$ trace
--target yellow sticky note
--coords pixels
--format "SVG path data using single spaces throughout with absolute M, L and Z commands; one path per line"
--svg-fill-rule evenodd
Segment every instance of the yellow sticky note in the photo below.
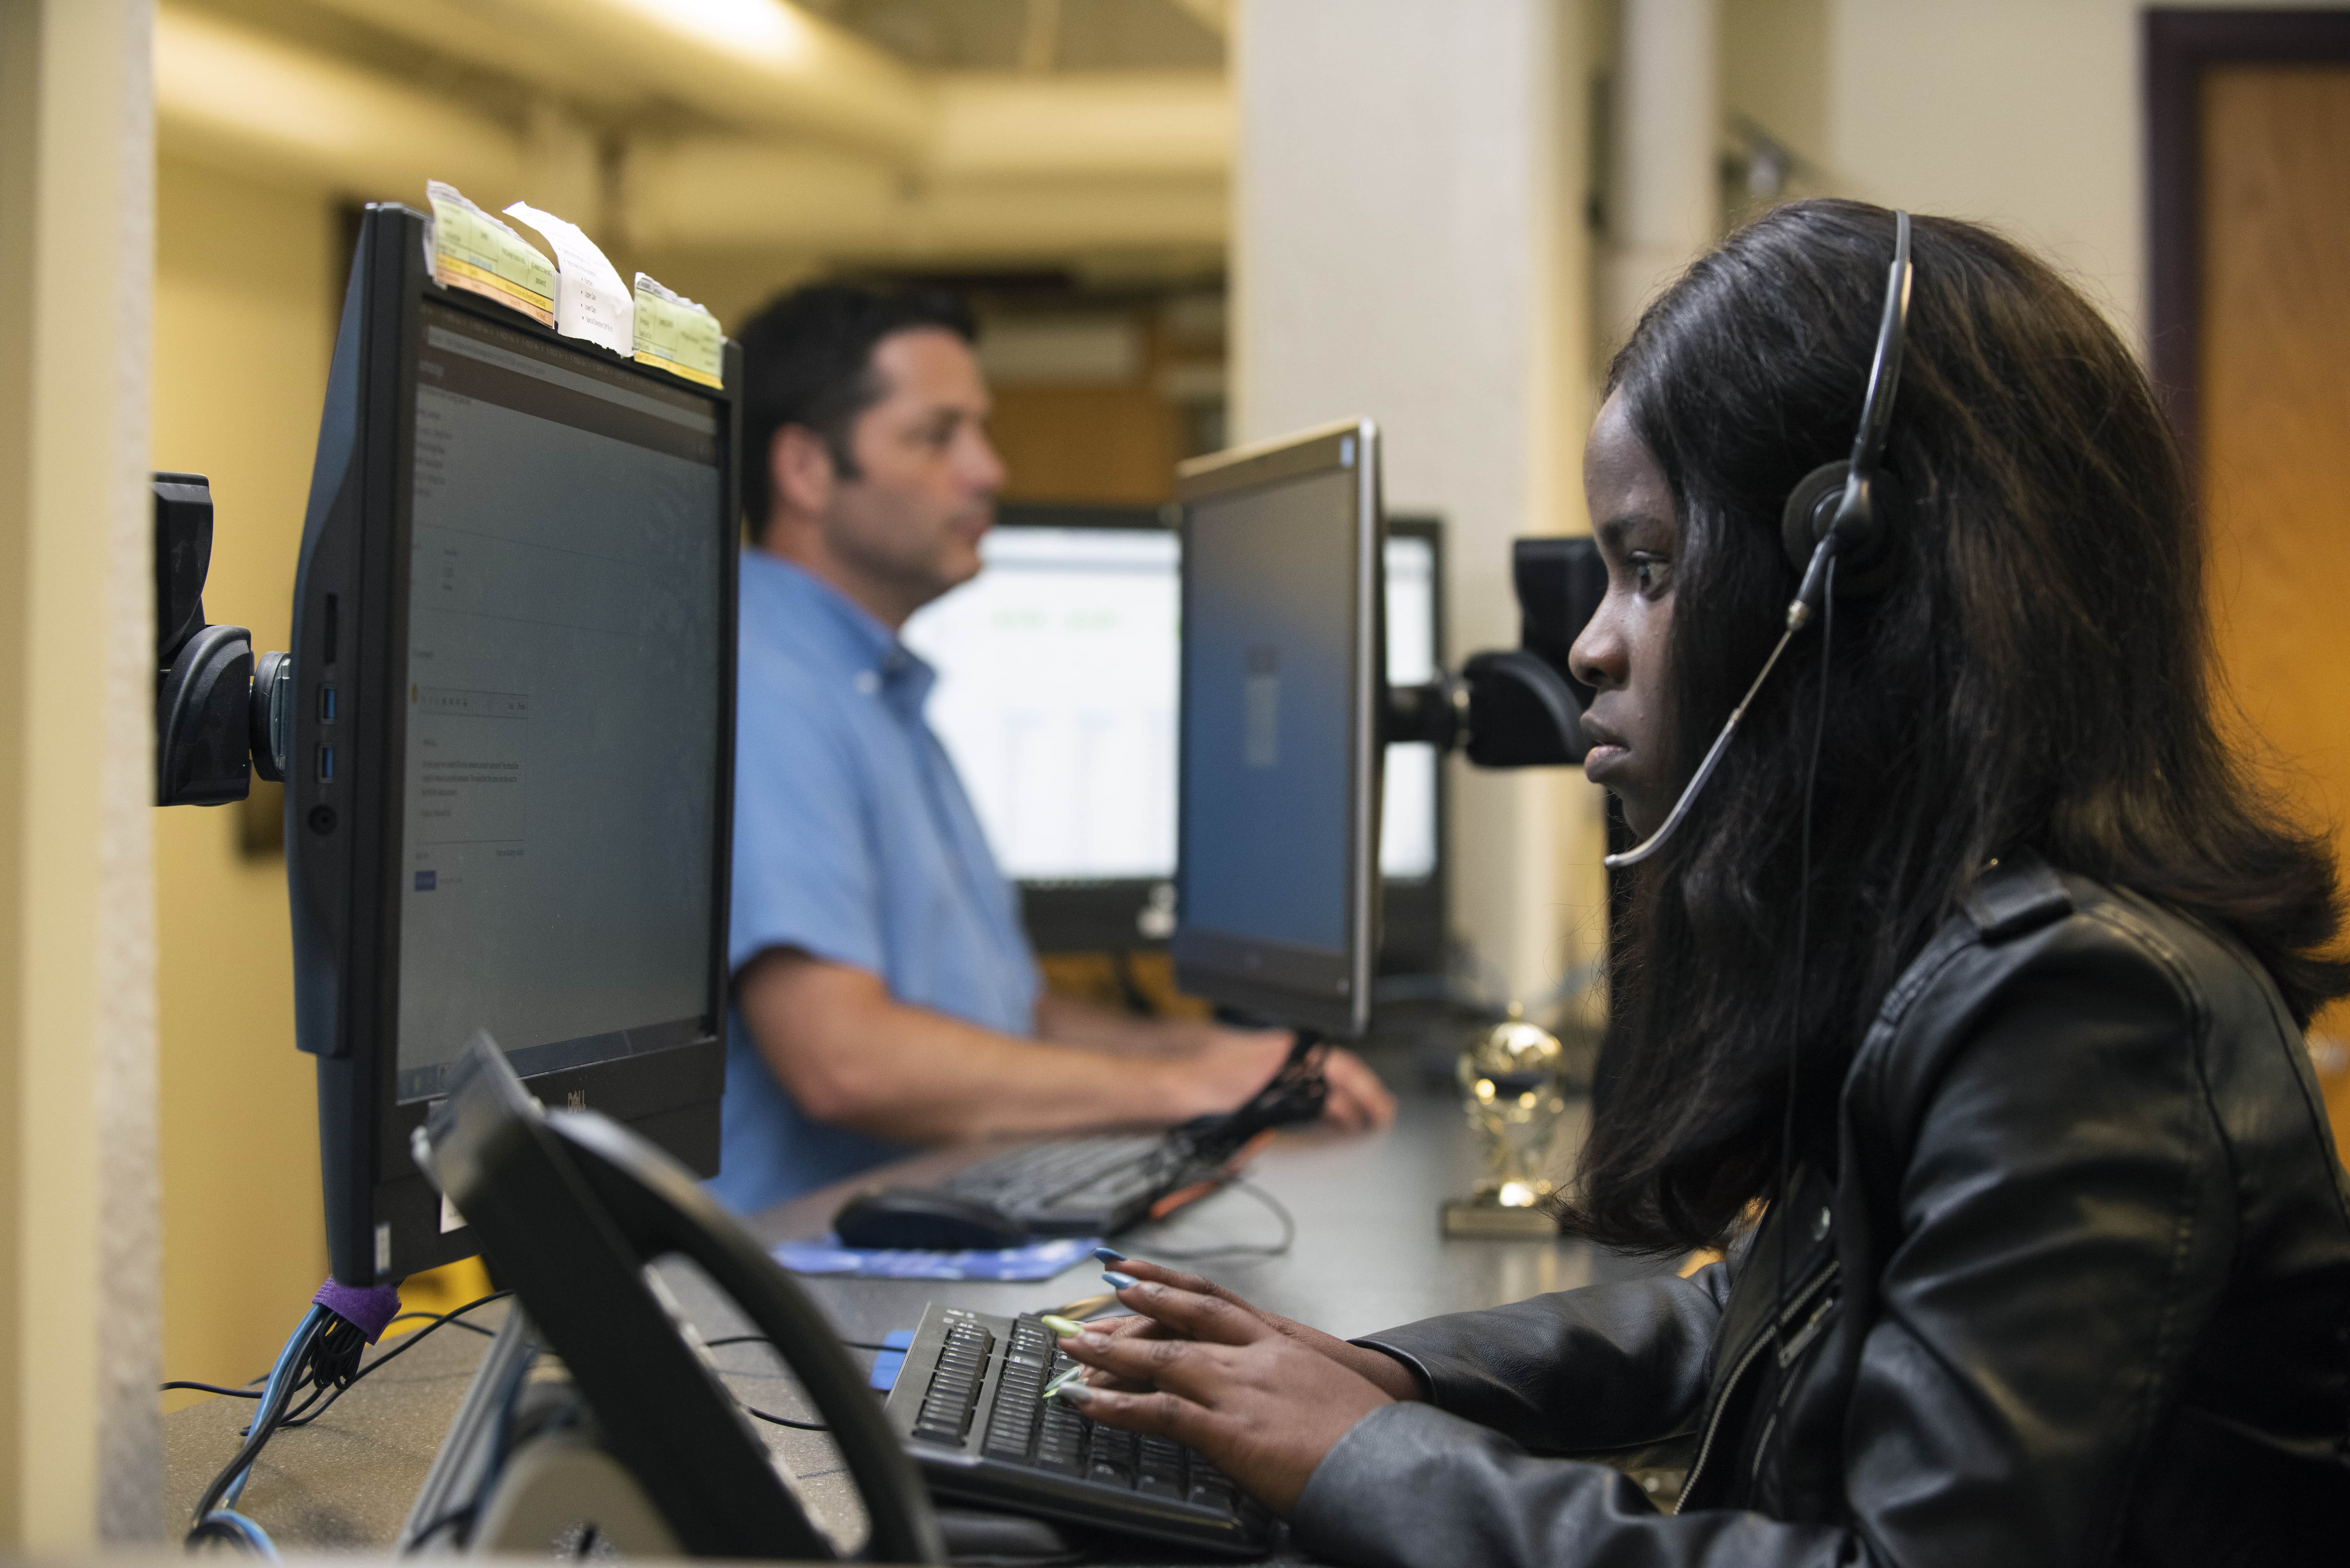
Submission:
M 705 308 L 673 293 L 640 271 L 634 279 L 634 359 L 713 388 L 723 386 L 723 336 L 716 318 Z
M 435 281 L 447 287 L 468 289 L 520 311 L 549 327 L 555 326 L 556 269 L 547 259 L 507 225 L 474 204 L 452 186 L 438 181 L 428 183 L 428 197 L 433 214 L 432 257 Z

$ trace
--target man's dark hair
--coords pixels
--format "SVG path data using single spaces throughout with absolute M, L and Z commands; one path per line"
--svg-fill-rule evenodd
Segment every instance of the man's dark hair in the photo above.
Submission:
M 1635 871 L 1630 911 L 1612 958 L 1611 1021 L 1567 1228 L 1605 1242 L 1661 1251 L 1719 1241 L 1778 1170 L 1790 1051 L 1802 1053 L 1792 1158 L 1832 1159 L 1835 1100 L 1851 1055 L 1887 991 L 1992 857 L 2031 848 L 2054 866 L 2144 894 L 2235 939 L 2267 970 L 2297 1021 L 2350 989 L 2350 970 L 2331 955 L 2340 923 L 2328 841 L 2288 818 L 2217 722 L 2202 535 L 2185 465 L 2141 367 L 2096 309 L 2047 265 L 1977 224 L 1919 217 L 1907 350 L 1886 453 L 1897 491 L 1895 576 L 1881 593 L 1837 600 L 1826 672 L 1815 628 L 1762 691 L 1708 796 L 1660 853 Z M 1776 208 L 1700 260 L 1645 312 L 1607 381 L 1669 481 L 1679 522 L 1669 644 L 1676 768 L 1684 780 L 1770 649 L 1797 579 L 1780 542 L 1782 503 L 1804 472 L 1851 450 L 1893 246 L 1893 214 L 1861 203 L 1817 201 Z M 1811 824 L 1808 943 L 1796 956 L 1805 764 L 1822 724 Z
M 797 288 L 773 300 L 737 330 L 744 364 L 741 493 L 753 536 L 764 536 L 774 504 L 770 481 L 770 452 L 776 431 L 787 425 L 803 426 L 822 440 L 837 475 L 848 481 L 860 477 L 849 443 L 857 419 L 888 393 L 871 362 L 876 345 L 897 332 L 922 328 L 944 329 L 973 343 L 977 329 L 968 308 L 951 294 L 930 288 L 884 293 L 851 285 L 824 284 Z

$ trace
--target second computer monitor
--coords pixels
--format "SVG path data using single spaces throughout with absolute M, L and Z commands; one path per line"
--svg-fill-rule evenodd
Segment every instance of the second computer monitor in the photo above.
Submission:
M 1188 462 L 1178 472 L 1183 514 L 1176 979 L 1181 990 L 1272 1021 L 1352 1038 L 1367 1026 L 1378 914 L 1380 665 L 1378 630 L 1382 540 L 1377 426 L 1358 420 Z

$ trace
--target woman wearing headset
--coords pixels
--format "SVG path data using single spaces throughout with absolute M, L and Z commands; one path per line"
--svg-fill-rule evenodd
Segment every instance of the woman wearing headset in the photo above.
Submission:
M 1652 846 L 1616 961 L 1614 1017 L 1565 1228 L 1607 1244 L 1655 1251 L 1727 1244 L 1730 1258 L 1690 1277 L 1591 1288 L 1341 1343 L 1183 1274 L 1129 1262 L 1131 1318 L 1063 1343 L 1097 1370 L 1071 1397 L 1090 1417 L 1194 1445 L 1284 1515 L 1309 1549 L 1347 1563 L 2198 1563 L 2338 1560 L 2350 1550 L 2350 1199 L 2302 1043 L 2310 1013 L 2350 988 L 2324 842 L 2281 820 L 2215 719 L 2200 535 L 2181 462 L 2140 369 L 2094 308 L 2045 265 L 1979 226 L 1823 202 L 1777 209 L 1700 262 L 1647 312 L 1617 362 L 1586 452 L 1586 489 L 1610 587 L 1574 659 L 1592 687 L 1587 767 Z M 1617 1466 L 1690 1465 L 1678 1512 L 1662 1515 Z M 1708 745 L 1735 704 L 1744 718 L 1708 779 Z

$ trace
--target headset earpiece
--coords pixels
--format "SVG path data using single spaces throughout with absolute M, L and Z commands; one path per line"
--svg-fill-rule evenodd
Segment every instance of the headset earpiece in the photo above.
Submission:
M 1900 493 L 1890 474 L 1881 465 L 1859 495 L 1836 552 L 1835 590 L 1839 597 L 1866 593 L 1881 588 L 1890 577 L 1898 552 L 1891 545 Z M 1851 469 L 1850 462 L 1840 460 L 1816 467 L 1798 482 L 1783 509 L 1782 535 L 1785 556 L 1799 576 L 1806 570 L 1816 545 L 1834 524 Z
M 1782 522 L 1783 545 L 1789 561 L 1800 574 L 1806 568 L 1815 547 L 1832 522 L 1835 509 L 1851 466 L 1847 461 L 1835 461 L 1814 469 L 1802 479 L 1789 495 L 1783 508 Z

